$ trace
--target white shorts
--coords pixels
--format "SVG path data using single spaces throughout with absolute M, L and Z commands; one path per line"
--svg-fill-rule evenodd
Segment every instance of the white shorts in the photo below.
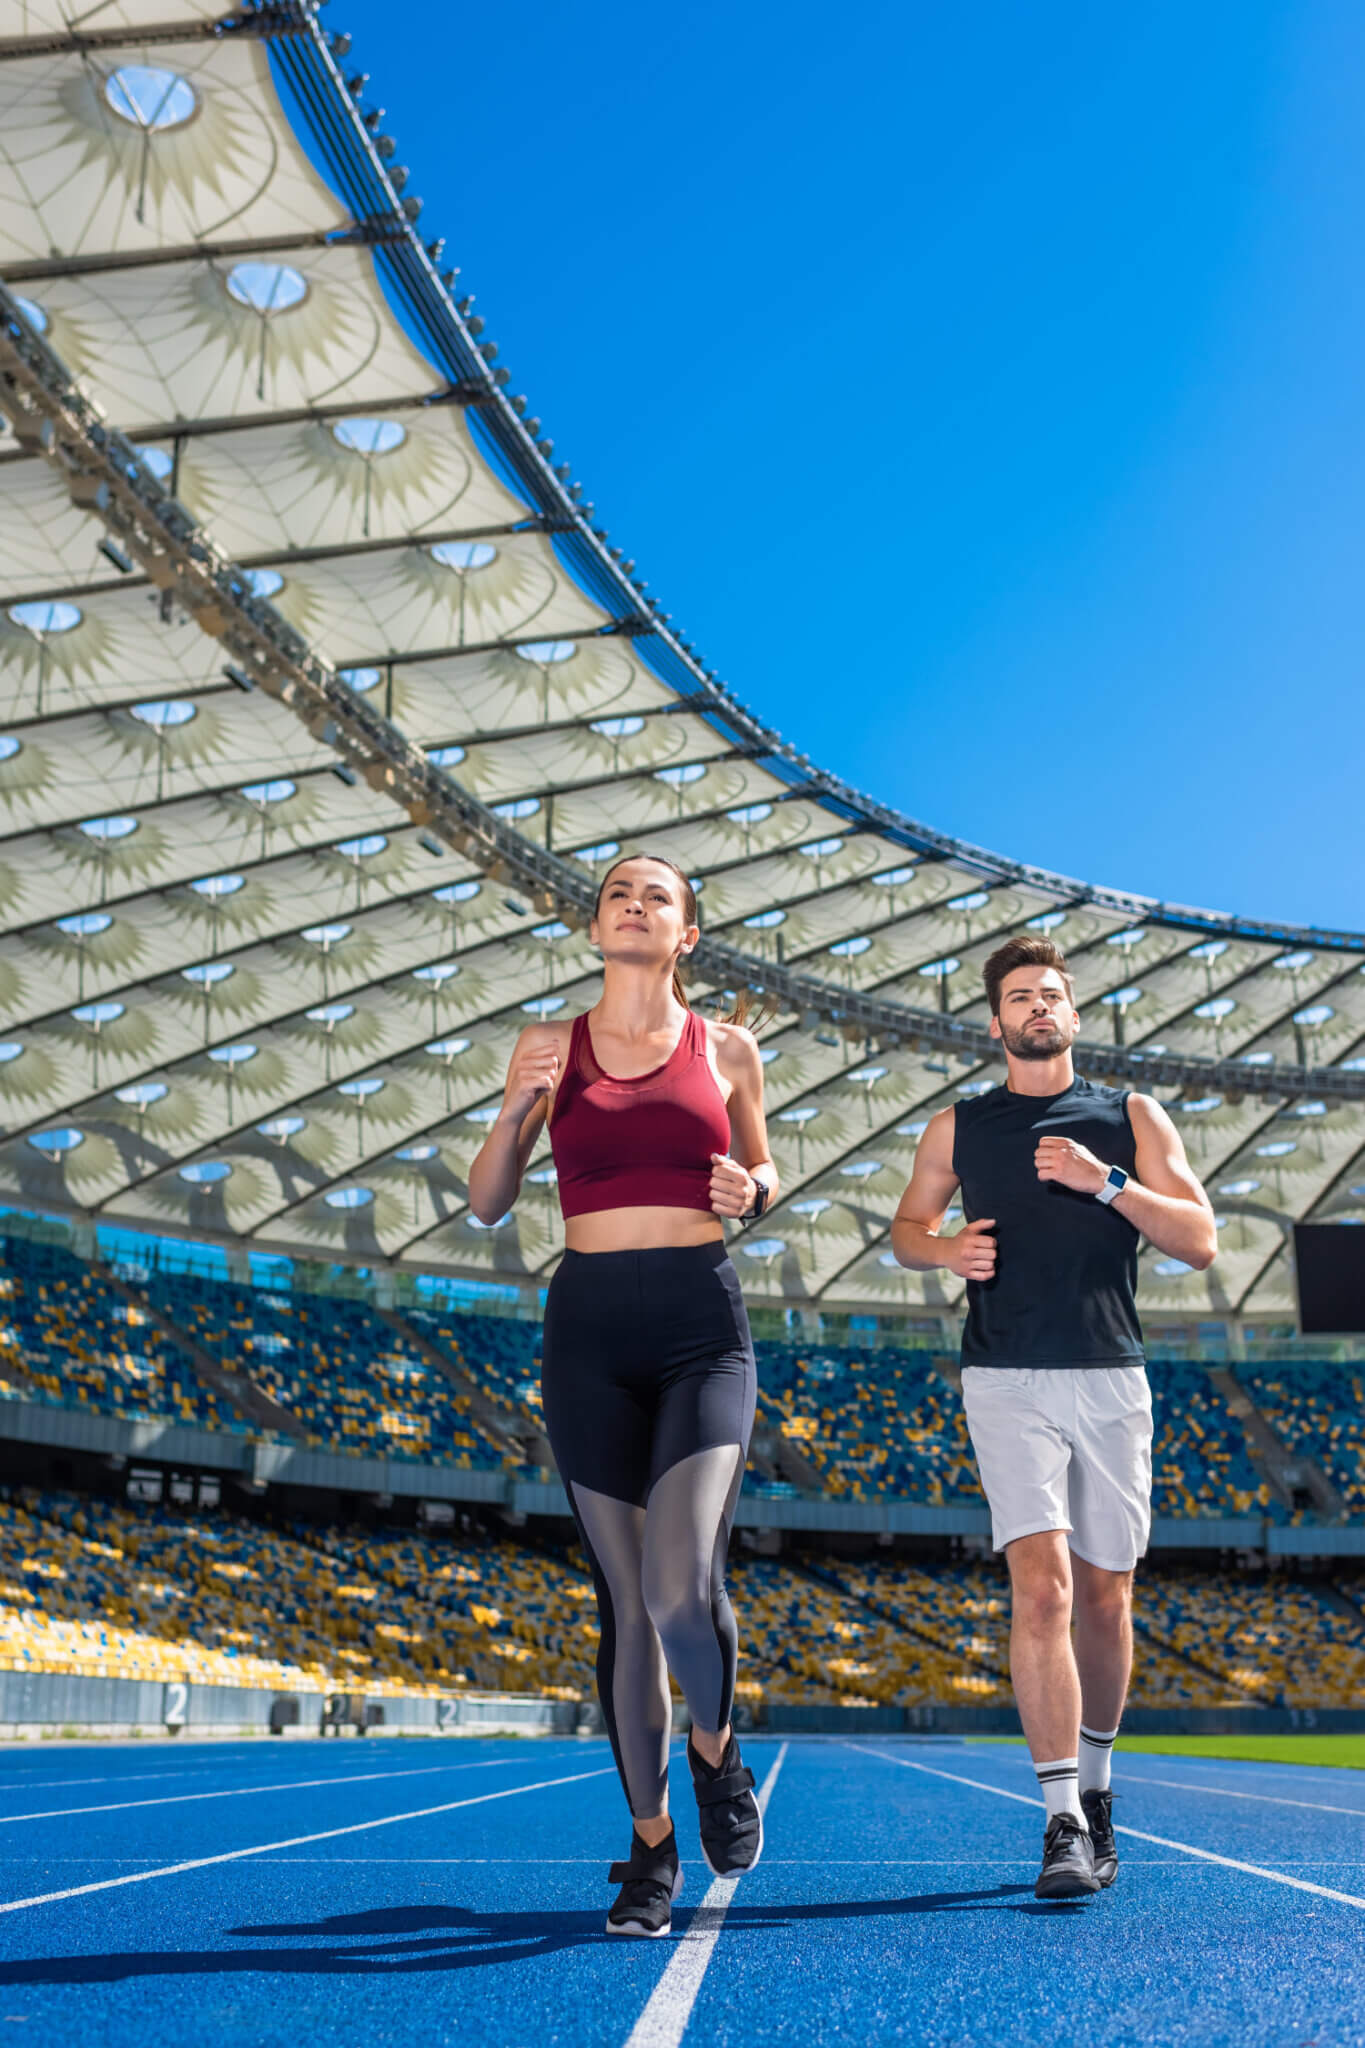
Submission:
M 1150 1531 L 1152 1418 L 1151 1396 L 1144 1367 L 1134 1366 L 1058 1369 L 965 1367 L 961 1375 L 969 1431 L 992 1516 L 994 1549 L 1000 1550 L 1024 1536 L 1055 1530 L 1068 1533 L 1071 1550 L 1101 1570 L 1128 1571 L 1146 1551 Z

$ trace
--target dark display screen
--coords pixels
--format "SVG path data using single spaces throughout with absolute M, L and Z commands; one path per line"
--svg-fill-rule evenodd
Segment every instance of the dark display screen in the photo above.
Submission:
M 1294 1227 L 1295 1255 L 1299 1301 L 1300 1328 L 1304 1334 L 1365 1333 L 1365 1227 L 1342 1224 L 1299 1224 Z

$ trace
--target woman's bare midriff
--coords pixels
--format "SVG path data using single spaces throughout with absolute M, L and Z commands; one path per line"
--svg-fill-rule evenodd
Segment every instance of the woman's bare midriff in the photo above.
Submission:
M 624 1207 L 591 1213 L 565 1220 L 566 1248 L 579 1253 L 589 1253 L 691 1246 L 723 1239 L 724 1233 L 720 1219 L 714 1214 L 684 1207 Z

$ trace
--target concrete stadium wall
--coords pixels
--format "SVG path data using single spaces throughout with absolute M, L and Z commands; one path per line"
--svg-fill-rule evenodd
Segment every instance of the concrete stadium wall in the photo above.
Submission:
M 952 1706 L 878 1707 L 843 1707 L 772 1704 L 758 1715 L 758 1725 L 767 1733 L 789 1735 L 1021 1735 L 1018 1714 L 1013 1707 L 968 1708 Z M 1130 1709 L 1123 1717 L 1123 1732 L 1132 1735 L 1204 1735 L 1303 1733 L 1365 1733 L 1365 1709 L 1273 1709 L 1250 1705 L 1245 1708 Z
M 270 1735 L 273 1706 L 288 1701 L 297 1709 L 298 1720 L 281 1731 L 281 1739 L 319 1738 L 329 1695 L 47 1673 L 0 1673 L 0 1741 L 153 1737 L 195 1740 Z M 351 1697 L 354 1708 L 382 1708 L 383 1721 L 364 1732 L 387 1736 L 556 1735 L 603 1732 L 596 1704 L 508 1694 L 372 1700 Z M 740 1720 L 771 1735 L 1019 1735 L 1019 1719 L 1013 1707 L 910 1706 L 845 1707 L 778 1702 Z M 1365 1709 L 1271 1709 L 1250 1705 L 1245 1708 L 1132 1709 L 1124 1719 L 1129 1734 L 1365 1733 Z M 686 1709 L 675 1712 L 675 1734 L 687 1729 Z M 352 1718 L 339 1731 L 351 1737 L 360 1731 Z
M 275 1692 L 249 1688 L 83 1676 L 74 1674 L 0 1672 L 0 1741 L 84 1737 L 183 1736 L 191 1739 L 270 1735 L 272 1709 L 278 1701 L 294 1702 L 298 1720 L 280 1732 L 286 1738 L 319 1736 L 328 1695 L 312 1692 Z M 376 1735 L 573 1734 L 581 1717 L 577 1703 L 527 1696 L 482 1694 L 473 1696 L 387 1698 L 368 1703 L 382 1710 L 383 1720 L 365 1731 Z M 338 1732 L 358 1733 L 354 1721 L 346 1720 Z

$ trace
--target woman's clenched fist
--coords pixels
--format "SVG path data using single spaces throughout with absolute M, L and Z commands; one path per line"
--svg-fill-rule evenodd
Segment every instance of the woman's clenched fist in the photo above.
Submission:
M 555 1089 L 560 1069 L 559 1046 L 553 1037 L 531 1034 L 515 1049 L 509 1068 L 504 1091 L 502 1115 L 519 1126 L 541 1097 L 548 1097 Z

